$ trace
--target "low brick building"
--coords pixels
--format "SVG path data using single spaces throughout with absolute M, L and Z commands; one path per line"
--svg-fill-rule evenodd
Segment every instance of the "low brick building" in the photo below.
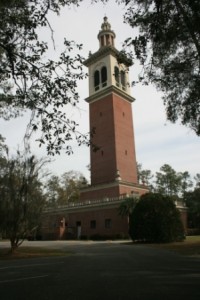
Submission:
M 119 209 L 120 203 L 124 200 L 123 196 L 117 198 L 105 198 L 100 200 L 83 202 L 81 203 L 72 203 L 66 206 L 59 207 L 55 209 L 46 209 L 43 215 L 43 219 L 41 231 L 42 239 L 47 240 L 72 239 L 88 238 L 127 238 L 128 236 L 128 216 L 123 217 L 119 215 Z M 184 225 L 186 232 L 187 230 L 187 208 L 180 202 L 175 204 L 181 213 L 181 219 Z
M 119 237 L 123 238 L 128 236 L 128 217 L 121 217 L 119 214 L 119 206 L 124 197 L 117 198 L 103 199 L 94 201 L 90 201 L 81 203 L 73 203 L 56 209 L 52 209 L 46 210 L 43 216 L 42 231 L 42 239 L 49 239 L 94 238 L 106 237 L 108 238 Z

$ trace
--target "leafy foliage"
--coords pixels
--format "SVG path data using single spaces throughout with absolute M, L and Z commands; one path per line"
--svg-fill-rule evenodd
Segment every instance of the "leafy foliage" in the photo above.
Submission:
M 183 201 L 188 209 L 187 211 L 188 217 L 188 228 L 200 228 L 200 199 L 199 195 L 200 181 L 200 174 L 198 173 L 192 178 L 188 171 L 180 172 L 175 171 L 170 165 L 166 164 L 160 167 L 160 171 L 154 174 L 149 170 L 143 170 L 142 165 L 138 163 L 139 182 L 143 183 L 143 179 L 149 188 L 150 186 L 150 191 L 170 196 L 174 201 Z M 145 176 L 149 174 L 151 174 L 151 177 L 146 179 Z
M 173 201 L 170 197 L 155 193 L 147 193 L 149 194 L 142 195 L 139 202 L 137 204 L 130 217 L 130 226 L 129 232 L 132 239 L 138 241 L 151 242 L 156 243 L 163 242 L 167 242 L 182 241 L 184 238 L 184 231 L 182 223 L 180 218 L 180 214 Z
M 137 170 L 138 178 L 138 182 L 147 186 L 150 190 L 150 192 L 153 188 L 152 184 L 152 180 L 154 175 L 152 174 L 151 170 L 144 169 L 142 168 L 142 164 L 137 163 Z
M 136 205 L 139 200 L 139 197 L 127 197 L 127 199 L 126 197 L 120 205 L 119 208 L 119 213 L 122 217 L 125 216 L 129 216 L 133 211 Z
M 11 250 L 14 251 L 22 242 L 25 237 L 37 228 L 45 201 L 42 188 L 42 184 L 39 177 L 39 172 L 41 172 L 41 168 L 47 163 L 47 160 L 38 160 L 33 156 L 26 157 L 23 153 L 18 152 L 16 157 L 12 158 L 6 157 L 0 160 L 1 171 L 0 174 L 0 231 L 5 237 L 10 239 L 11 245 Z
M 186 205 L 188 208 L 188 227 L 191 228 L 199 228 L 200 230 L 200 188 L 197 188 L 193 191 L 187 192 L 184 194 L 184 198 Z
M 160 170 L 154 174 L 150 171 L 152 170 L 147 170 L 143 169 L 141 164 L 138 164 L 138 176 L 139 182 L 144 184 L 148 186 L 150 190 L 150 191 L 160 193 L 166 195 L 177 197 L 183 197 L 184 193 L 192 188 L 193 184 L 191 177 L 188 171 L 180 172 L 178 172 L 171 167 L 170 165 L 166 164 L 160 167 Z M 197 181 L 197 186 L 198 184 L 198 174 L 193 178 Z
M 152 82 L 157 88 L 163 92 L 163 98 L 166 109 L 167 118 L 174 123 L 180 118 L 182 124 L 190 126 L 195 131 L 197 135 L 200 135 L 200 44 L 200 28 L 199 24 L 200 12 L 200 0 L 174 0 L 170 1 L 166 0 L 121 0 L 120 3 L 125 3 L 127 10 L 125 14 L 125 22 L 131 25 L 134 29 L 138 29 L 138 34 L 133 38 L 126 38 L 126 46 L 133 46 L 136 58 L 140 61 L 143 67 L 143 71 L 139 76 L 139 81 L 145 83 Z
M 179 194 L 179 190 L 181 186 L 181 182 L 182 178 L 172 167 L 166 164 L 160 168 L 160 171 L 162 172 L 156 172 L 156 188 L 157 192 L 168 195 L 172 196 L 177 195 Z
M 199 174 L 198 172 L 194 178 L 196 182 L 196 188 L 200 188 L 200 172 Z
M 59 176 L 52 175 L 49 179 L 46 184 L 46 195 L 45 193 L 46 201 L 46 206 L 51 207 L 56 207 L 64 205 L 66 205 L 71 202 L 77 202 L 79 201 L 80 193 L 80 188 L 87 184 L 86 180 L 80 172 L 72 171 L 68 171 L 70 172 L 66 172 L 59 177 Z
M 41 28 L 48 28 L 53 33 L 51 26 L 48 19 L 48 13 L 51 12 L 58 14 L 62 6 L 67 5 L 78 4 L 78 0 L 46 0 L 42 1 L 36 0 L 1 1 L 0 12 L 0 92 L 0 117 L 8 120 L 12 117 L 17 117 L 24 110 L 30 110 L 32 113 L 29 125 L 27 129 L 26 138 L 28 140 L 32 132 L 42 130 L 42 135 L 38 140 L 40 145 L 46 144 L 48 153 L 53 155 L 60 152 L 66 142 L 69 143 L 70 140 L 75 137 L 79 145 L 83 143 L 88 144 L 88 138 L 77 131 L 78 124 L 73 120 L 66 118 L 66 105 L 72 108 L 78 104 L 79 96 L 76 90 L 78 80 L 83 79 L 86 75 L 82 70 L 82 63 L 83 59 L 79 53 L 83 45 L 77 44 L 73 41 L 64 40 L 64 50 L 60 55 L 58 60 L 47 59 L 48 45 L 45 41 L 40 40 L 38 33 Z M 65 147 L 66 152 L 69 154 L 73 151 L 68 143 Z

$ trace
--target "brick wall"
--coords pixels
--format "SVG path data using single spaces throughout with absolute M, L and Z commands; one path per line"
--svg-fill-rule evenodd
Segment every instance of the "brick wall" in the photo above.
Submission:
M 69 226 L 73 228 L 77 228 L 77 224 L 80 224 L 81 228 L 81 236 L 85 236 L 90 237 L 97 235 L 106 236 L 110 237 L 113 236 L 128 236 L 128 218 L 119 216 L 118 210 L 117 208 L 103 209 L 99 208 L 99 209 L 81 212 L 73 213 L 69 215 Z
M 91 150 L 91 184 L 94 185 L 104 183 L 112 182 L 116 179 L 117 170 L 119 170 L 121 179 L 128 182 L 137 183 L 137 175 L 134 140 L 133 125 L 131 103 L 113 93 L 112 93 L 99 100 L 91 103 L 90 104 L 90 129 L 95 128 L 95 133 L 92 139 L 92 142 L 99 147 L 99 151 L 95 152 Z

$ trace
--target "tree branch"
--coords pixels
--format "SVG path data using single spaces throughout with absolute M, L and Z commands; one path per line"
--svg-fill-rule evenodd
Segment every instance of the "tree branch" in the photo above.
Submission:
M 199 67 L 200 65 L 200 46 L 197 38 L 196 37 L 195 33 L 192 28 L 192 25 L 188 16 L 184 9 L 179 0 L 174 0 L 175 5 L 177 9 L 182 16 L 189 33 L 194 43 L 197 50 L 198 55 L 199 59 Z

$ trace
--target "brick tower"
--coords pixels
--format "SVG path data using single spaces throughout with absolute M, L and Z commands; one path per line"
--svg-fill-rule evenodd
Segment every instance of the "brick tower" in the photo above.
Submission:
M 93 54 L 90 54 L 88 59 L 83 64 L 89 68 L 89 97 L 85 100 L 89 103 L 90 125 L 90 131 L 96 131 L 92 137 L 92 143 L 99 148 L 95 153 L 92 146 L 90 151 L 91 167 L 91 185 L 81 189 L 80 202 L 70 203 L 66 206 L 51 211 L 47 210 L 44 215 L 43 226 L 43 238 L 49 239 L 56 238 L 75 238 L 98 239 L 129 238 L 129 219 L 127 215 L 123 216 L 119 215 L 119 208 L 121 203 L 128 196 L 141 195 L 149 191 L 147 187 L 138 183 L 136 161 L 132 112 L 132 103 L 134 99 L 130 94 L 128 70 L 131 64 L 127 57 L 121 54 L 115 47 L 115 35 L 106 17 L 105 18 L 98 35 L 99 43 L 99 50 Z M 187 208 L 183 206 L 177 206 L 181 213 L 181 218 L 186 229 Z
M 129 75 L 130 60 L 119 52 L 115 47 L 115 34 L 105 16 L 104 20 L 98 35 L 99 45 L 99 50 L 93 54 L 89 53 L 89 58 L 83 64 L 89 68 L 89 97 L 85 100 L 89 103 L 90 123 L 90 131 L 95 133 L 92 136 L 92 144 L 98 147 L 98 151 L 94 152 L 92 146 L 90 151 L 91 175 L 91 186 L 86 188 L 81 191 L 81 201 L 115 197 L 127 194 L 142 194 L 148 191 L 144 186 L 138 184 L 133 126 L 132 109 L 131 105 L 134 99 L 130 94 Z

